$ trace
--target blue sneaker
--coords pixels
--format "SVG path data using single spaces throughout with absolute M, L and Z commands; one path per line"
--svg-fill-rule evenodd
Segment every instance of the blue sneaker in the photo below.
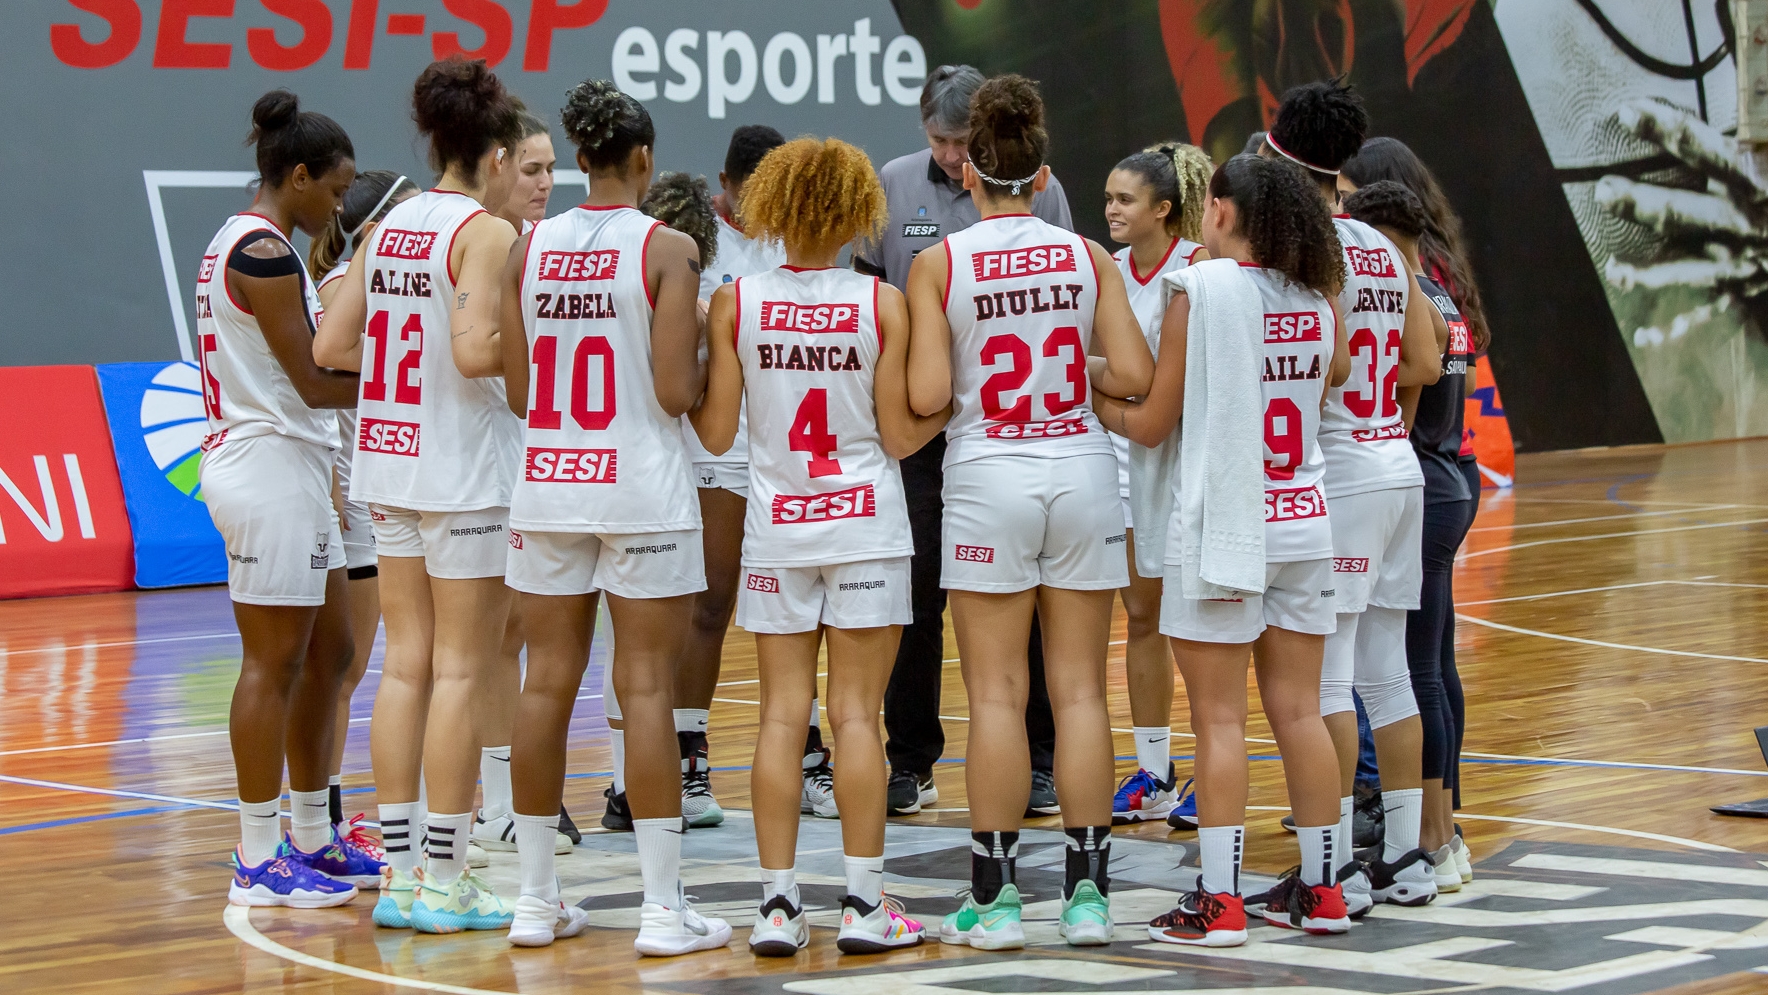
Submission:
M 1184 786 L 1178 791 L 1179 799 L 1167 816 L 1167 824 L 1174 830 L 1196 830 L 1198 825 L 1197 802 L 1195 792 L 1191 789 L 1195 779 L 1188 779 Z
M 279 855 L 306 866 L 317 873 L 355 886 L 360 889 L 379 889 L 381 882 L 384 863 L 342 839 L 333 826 L 330 843 L 311 853 L 300 850 L 286 833 Z
M 1174 789 L 1175 777 L 1170 762 L 1167 778 L 1164 782 L 1145 769 L 1140 769 L 1123 779 L 1116 792 L 1113 802 L 1113 825 L 1121 825 L 1164 818 L 1176 804 Z
M 498 896 L 487 882 L 480 878 L 469 868 L 448 884 L 442 886 L 428 874 L 419 879 L 409 916 L 411 924 L 418 932 L 442 934 L 471 930 L 508 929 L 514 918 L 514 905 Z
M 273 857 L 256 866 L 246 866 L 237 847 L 232 857 L 235 868 L 228 895 L 229 904 L 253 907 L 284 907 L 300 909 L 330 908 L 345 904 L 356 898 L 357 890 L 352 884 L 325 876 L 303 863 L 284 855 Z

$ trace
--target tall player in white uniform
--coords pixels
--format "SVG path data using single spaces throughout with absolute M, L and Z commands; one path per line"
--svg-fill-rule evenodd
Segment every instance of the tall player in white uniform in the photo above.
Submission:
M 413 92 L 414 117 L 441 177 L 436 186 L 390 210 L 328 312 L 314 351 L 320 362 L 361 371 L 360 422 L 349 496 L 369 504 L 376 532 L 387 651 L 370 732 L 389 879 L 373 915 L 378 925 L 432 932 L 501 928 L 509 923 L 512 909 L 466 865 L 480 755 L 477 689 L 498 660 L 510 596 L 502 580 L 509 500 L 520 430 L 505 401 L 498 327 L 498 275 L 516 233 L 481 205 L 503 203 L 514 180 L 517 115 L 501 83 L 482 62 L 454 59 L 432 63 L 419 77 Z M 421 875 L 413 844 L 427 838 Z M 418 811 L 420 769 L 429 812 Z
M 1364 223 L 1339 215 L 1334 222 L 1345 257 L 1346 281 L 1336 303 L 1345 323 L 1352 372 L 1344 385 L 1329 390 L 1318 437 L 1326 463 L 1326 486 L 1333 525 L 1337 628 L 1326 642 L 1321 704 L 1337 753 L 1341 775 L 1340 834 L 1348 838 L 1352 821 L 1354 776 L 1359 744 L 1352 683 L 1366 708 L 1381 769 L 1386 826 L 1383 853 L 1346 881 L 1346 900 L 1358 915 L 1374 901 L 1419 906 L 1436 897 L 1433 867 L 1419 843 L 1422 814 L 1422 726 L 1407 664 L 1405 637 L 1408 610 L 1418 609 L 1422 571 L 1423 478 L 1402 417 L 1402 392 L 1413 394 L 1439 377 L 1442 368 L 1426 297 L 1412 290 L 1412 265 L 1388 238 Z M 1336 206 L 1338 168 L 1361 148 L 1369 120 L 1358 96 L 1336 81 L 1321 81 L 1290 89 L 1267 136 L 1264 155 L 1289 159 L 1304 167 L 1325 204 Z M 1338 856 L 1341 867 L 1354 859 L 1347 851 Z
M 1128 583 L 1113 450 L 1092 411 L 1091 384 L 1116 396 L 1136 396 L 1148 388 L 1153 362 L 1110 256 L 1096 244 L 1029 215 L 1031 197 L 1049 183 L 1043 104 L 1035 84 L 1019 75 L 989 79 L 972 98 L 965 181 L 983 220 L 917 255 L 908 278 L 912 320 L 911 395 L 916 413 L 932 415 L 952 404 L 945 461 L 942 582 L 949 594 L 971 709 L 966 771 L 974 849 L 971 896 L 941 926 L 941 940 L 986 949 L 1015 949 L 1025 944 L 1013 871 L 1021 823 L 1030 793 L 1030 760 L 1023 716 L 1028 691 L 1027 646 L 1034 607 L 1042 620 L 1046 675 L 1055 719 L 1058 791 L 1068 847 L 1060 930 L 1072 945 L 1109 943 L 1112 927 L 1107 899 L 1113 752 L 1103 687 L 1113 592 Z M 1096 332 L 1104 360 L 1090 379 L 1087 352 Z
M 591 187 L 583 206 L 542 222 L 510 251 L 503 277 L 504 362 L 512 409 L 525 418 L 522 463 L 510 515 L 507 583 L 519 593 L 529 657 L 511 758 L 522 888 L 509 938 L 516 945 L 539 946 L 583 929 L 586 915 L 559 899 L 552 849 L 571 713 L 587 660 L 599 592 L 606 592 L 615 635 L 612 674 L 631 748 L 625 761 L 644 895 L 635 947 L 641 954 L 666 956 L 723 946 L 731 934 L 727 922 L 700 917 L 686 901 L 681 884 L 681 798 L 670 681 L 696 592 L 705 588 L 699 516 L 679 419 L 703 392 L 704 372 L 697 356 L 698 251 L 692 239 L 637 211 L 653 169 L 654 126 L 644 107 L 606 81 L 593 79 L 571 89 L 561 116 Z
M 909 567 L 913 546 L 897 457 L 917 451 L 944 425 L 945 415 L 919 418 L 909 409 L 907 388 L 908 310 L 901 292 L 878 279 L 836 266 L 842 249 L 859 236 L 875 236 L 886 217 L 884 192 L 865 153 L 845 142 L 802 138 L 771 151 L 748 182 L 741 217 L 752 236 L 782 242 L 788 262 L 777 269 L 740 278 L 714 293 L 708 324 L 710 364 L 707 396 L 692 418 L 709 452 L 720 452 L 733 443 L 747 398 L 750 484 L 737 622 L 756 635 L 763 703 L 751 782 L 764 892 L 748 944 L 757 955 L 792 956 L 808 944 L 809 932 L 794 876 L 807 710 L 814 708 L 818 650 L 827 636 L 829 659 L 827 708 L 843 758 L 833 787 L 840 799 L 846 884 L 837 947 L 846 953 L 873 953 L 921 943 L 924 929 L 888 903 L 882 890 L 887 783 L 878 717 L 903 626 L 912 620 Z
M 1115 254 L 1132 309 L 1151 349 L 1157 350 L 1164 275 L 1210 257 L 1199 241 L 1204 193 L 1213 165 L 1201 148 L 1168 142 L 1124 158 L 1107 177 L 1105 215 L 1112 239 L 1126 246 Z M 1119 492 L 1124 511 L 1129 584 L 1119 592 L 1128 621 L 1124 658 L 1138 768 L 1119 784 L 1113 799 L 1114 825 L 1166 818 L 1176 826 L 1195 828 L 1195 795 L 1185 794 L 1183 810 L 1171 759 L 1171 709 L 1175 671 L 1169 645 L 1158 629 L 1161 578 L 1141 576 L 1136 567 L 1136 532 L 1131 511 L 1130 441 L 1114 433 L 1111 438 L 1118 465 Z M 1164 518 L 1151 535 L 1164 535 Z
M 329 818 L 328 785 L 338 688 L 352 651 L 340 532 L 330 497 L 330 468 L 337 431 L 333 410 L 354 404 L 355 377 L 316 367 L 310 350 L 318 299 L 288 236 L 297 228 L 314 235 L 330 224 L 355 174 L 354 148 L 341 127 L 324 115 L 300 112 L 295 94 L 277 89 L 255 102 L 251 137 L 262 182 L 251 209 L 229 218 L 207 247 L 199 270 L 195 302 L 205 411 L 208 423 L 200 472 L 204 500 L 227 549 L 229 591 L 244 650 L 228 723 L 236 771 L 241 832 L 228 899 L 234 905 L 318 908 L 348 903 L 380 864 L 339 840 Z M 293 826 L 285 839 L 279 814 L 286 758 Z
M 1303 860 L 1266 898 L 1265 918 L 1269 923 L 1318 933 L 1347 931 L 1350 925 L 1340 886 L 1333 876 L 1339 831 L 1336 806 L 1337 774 L 1317 700 L 1324 639 L 1333 629 L 1332 531 L 1322 484 L 1325 471 L 1317 436 L 1321 405 L 1328 385 L 1347 376 L 1343 331 L 1332 301 L 1343 281 L 1343 260 L 1327 210 L 1297 167 L 1242 154 L 1228 161 L 1211 179 L 1202 234 L 1214 259 L 1202 267 L 1243 266 L 1262 303 L 1263 369 L 1258 388 L 1264 410 L 1265 588 L 1230 598 L 1197 600 L 1184 598 L 1179 564 L 1184 551 L 1177 500 L 1169 529 L 1161 620 L 1185 682 L 1197 744 L 1196 772 L 1202 871 L 1197 890 L 1148 926 L 1156 941 L 1217 947 L 1245 943 L 1247 919 L 1239 887 L 1248 781 L 1245 735 L 1248 650 L 1254 659 L 1263 708 L 1280 748 Z M 1141 405 L 1100 398 L 1102 420 L 1143 446 L 1168 440 L 1181 419 L 1187 388 L 1220 391 L 1225 386 L 1187 382 L 1188 335 L 1211 335 L 1209 323 L 1194 316 L 1190 297 L 1169 277 L 1172 294 L 1162 321 L 1160 356 L 1153 385 Z

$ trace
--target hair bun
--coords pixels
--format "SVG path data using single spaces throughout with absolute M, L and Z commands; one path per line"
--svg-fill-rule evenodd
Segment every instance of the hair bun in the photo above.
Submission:
M 277 89 L 266 93 L 255 102 L 252 113 L 255 135 L 280 130 L 294 124 L 299 114 L 299 99 L 293 92 L 285 89 Z
M 979 88 L 973 98 L 972 113 L 985 119 L 997 138 L 1009 139 L 1024 135 L 1044 125 L 1044 107 L 1037 84 L 1023 75 L 1007 74 L 989 79 Z
M 609 80 L 584 80 L 568 91 L 565 105 L 561 112 L 561 123 L 575 144 L 586 151 L 595 149 L 612 138 L 620 120 L 628 114 L 634 101 Z
M 494 115 L 509 115 L 508 99 L 503 85 L 482 60 L 468 60 L 456 57 L 431 63 L 423 72 L 415 84 L 413 97 L 414 119 L 421 133 L 433 135 L 470 123 L 481 125 Z

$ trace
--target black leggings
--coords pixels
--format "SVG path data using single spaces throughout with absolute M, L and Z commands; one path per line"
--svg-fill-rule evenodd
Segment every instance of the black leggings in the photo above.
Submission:
M 1477 500 L 1427 502 L 1422 531 L 1422 580 L 1419 609 L 1409 611 L 1406 636 L 1408 665 L 1423 729 L 1422 775 L 1425 780 L 1443 780 L 1446 787 L 1455 787 L 1465 705 L 1453 655 L 1454 642 L 1452 575 L 1455 554 L 1470 525 Z

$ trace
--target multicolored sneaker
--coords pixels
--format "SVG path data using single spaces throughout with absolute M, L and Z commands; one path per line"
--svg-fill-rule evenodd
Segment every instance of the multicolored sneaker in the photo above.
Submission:
M 343 842 L 375 859 L 384 861 L 385 855 L 383 841 L 369 834 L 360 824 L 365 818 L 365 813 L 358 813 L 345 822 L 334 825 Z
M 374 923 L 378 927 L 394 929 L 411 929 L 412 925 L 410 917 L 419 881 L 422 877 L 422 868 L 415 868 L 410 873 L 395 871 L 390 865 L 384 867 L 379 897 L 371 915 Z
M 1167 815 L 1167 823 L 1172 830 L 1196 830 L 1198 826 L 1197 799 L 1192 787 L 1195 779 L 1188 779 L 1184 786 L 1177 792 L 1178 800 Z
M 1284 928 L 1298 929 L 1316 935 L 1343 933 L 1350 929 L 1351 921 L 1340 884 L 1308 886 L 1302 883 L 1298 873 L 1291 871 L 1267 895 L 1262 915 L 1267 923 Z
M 315 872 L 362 889 L 377 889 L 380 885 L 385 863 L 350 845 L 340 838 L 334 825 L 330 842 L 316 851 L 309 853 L 301 850 L 293 843 L 291 835 L 286 834 L 278 854 L 307 867 Z
M 1106 945 L 1112 942 L 1114 928 L 1108 901 L 1091 879 L 1083 879 L 1076 884 L 1073 895 L 1064 900 L 1058 926 L 1059 934 L 1072 946 L 1093 946 Z
M 498 896 L 487 882 L 468 869 L 443 886 L 427 874 L 420 880 L 410 912 L 411 925 L 419 932 L 445 934 L 468 930 L 504 929 L 510 927 L 514 914 L 513 905 Z
M 1229 947 L 1243 945 L 1246 939 L 1246 917 L 1242 896 L 1226 893 L 1211 893 L 1204 890 L 1200 881 L 1196 891 L 1185 896 L 1175 909 L 1150 921 L 1148 928 L 1149 936 L 1156 941 L 1175 944 L 1214 947 Z
M 698 732 L 677 732 L 681 758 L 682 784 L 682 815 L 694 829 L 721 825 L 725 819 L 725 814 L 713 795 L 709 780 L 709 751 L 706 734 Z
M 778 895 L 763 902 L 758 908 L 748 943 L 751 952 L 757 956 L 778 957 L 793 957 L 808 944 L 809 932 L 802 908 L 795 906 L 785 895 Z
M 579 935 L 588 924 L 589 917 L 586 910 L 557 901 L 551 904 L 534 896 L 522 895 L 516 901 L 508 936 L 509 943 L 516 946 L 537 947 L 550 945 L 555 938 L 567 938 Z
M 1121 781 L 1114 796 L 1112 821 L 1115 826 L 1165 818 L 1177 804 L 1174 788 L 1176 776 L 1170 764 L 1165 782 L 1145 769 L 1139 769 Z
M 854 896 L 848 895 L 842 899 L 842 918 L 836 946 L 844 954 L 870 954 L 919 945 L 924 941 L 925 929 L 921 923 L 904 915 L 901 903 L 886 895 L 877 906 L 873 906 Z
M 286 855 L 275 856 L 255 866 L 247 866 L 237 846 L 233 854 L 234 872 L 228 894 L 229 904 L 253 907 L 284 907 L 300 909 L 330 908 L 346 904 L 356 897 L 358 889 L 349 883 L 329 877 Z
M 966 892 L 963 896 L 963 903 L 957 911 L 946 916 L 941 924 L 940 937 L 942 943 L 967 946 L 984 950 L 1022 949 L 1026 943 L 1021 918 L 1022 905 L 1019 891 L 1013 883 L 1004 884 L 992 903 L 977 903 L 973 894 Z

